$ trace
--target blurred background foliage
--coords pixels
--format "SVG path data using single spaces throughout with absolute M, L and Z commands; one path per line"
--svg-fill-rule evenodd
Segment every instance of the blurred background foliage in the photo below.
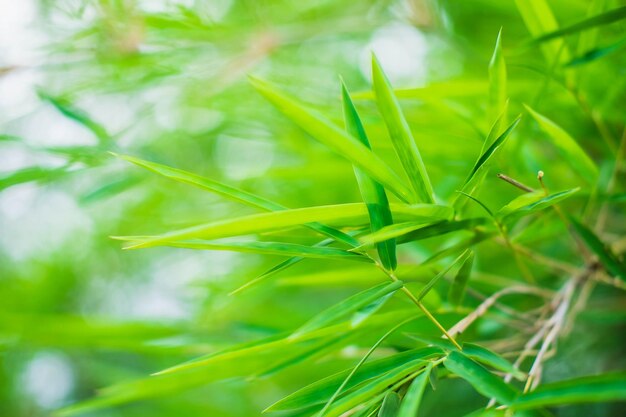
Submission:
M 251 209 L 139 169 L 110 155 L 109 151 L 134 155 L 220 180 L 293 208 L 361 201 L 350 163 L 313 141 L 265 102 L 245 80 L 250 72 L 270 80 L 341 123 L 338 74 L 355 94 L 374 149 L 392 164 L 398 164 L 370 92 L 370 53 L 375 51 L 398 93 L 438 196 L 449 201 L 475 161 L 490 126 L 488 66 L 500 28 L 507 67 L 511 116 L 523 112 L 523 102 L 554 120 L 575 137 L 599 165 L 601 178 L 609 179 L 624 126 L 626 56 L 622 47 L 626 35 L 623 21 L 565 38 L 569 55 L 550 63 L 541 49 L 553 44 L 534 44 L 514 1 L 387 0 L 351 1 L 332 0 L 4 0 L 0 6 L 0 416 L 46 416 L 59 407 L 92 397 L 98 388 L 133 380 L 198 356 L 293 329 L 324 308 L 385 278 L 378 270 L 337 262 L 308 260 L 261 285 L 232 297 L 227 294 L 279 262 L 279 257 L 166 248 L 126 251 L 108 236 L 158 233 L 216 219 L 252 213 Z M 195 388 L 94 412 L 93 416 L 253 416 L 278 399 L 311 382 L 354 364 L 385 329 L 381 325 L 340 351 L 264 375 L 281 358 L 260 356 L 255 364 L 241 363 L 240 373 L 225 368 L 224 375 L 257 377 L 223 379 L 213 374 Z M 547 363 L 546 381 L 615 369 L 624 369 L 624 291 L 599 286 L 573 329 L 561 342 L 558 358 Z M 536 170 L 545 170 L 547 186 L 557 191 L 585 183 L 542 138 L 543 132 L 526 116 L 506 149 L 498 170 L 536 187 Z M 473 288 L 489 294 L 520 277 L 506 249 L 487 241 L 477 255 Z M 580 263 L 571 242 L 552 238 L 566 231 L 549 215 L 524 224 L 515 241 L 568 263 Z M 420 415 L 458 416 L 484 405 L 483 400 L 459 379 L 441 381 L 441 389 L 425 399 Z M 625 4 L 621 1 L 554 0 L 549 3 L 561 27 Z M 604 236 L 612 243 L 624 237 L 624 171 L 618 169 L 618 182 L 606 198 L 609 202 Z M 402 246 L 399 261 L 417 282 L 427 280 L 431 271 L 418 265 L 450 238 Z M 479 196 L 490 207 L 499 208 L 520 193 L 490 174 Z M 618 415 L 617 405 L 563 407 L 555 412 L 561 416 Z M 495 318 L 482 320 L 472 336 L 479 340 L 511 337 Z M 450 309 L 441 313 L 442 322 L 451 325 L 463 315 Z M 421 320 L 412 326 L 425 334 L 438 335 L 435 327 Z M 434 307 L 441 306 L 440 296 L 433 292 L 427 301 Z M 594 208 L 583 210 L 578 199 L 577 213 L 591 217 Z M 537 268 L 535 275 L 550 280 L 549 271 Z M 517 308 L 532 308 L 527 299 L 519 298 Z M 300 242 L 316 241 L 303 230 Z M 397 346 L 409 343 L 398 337 Z

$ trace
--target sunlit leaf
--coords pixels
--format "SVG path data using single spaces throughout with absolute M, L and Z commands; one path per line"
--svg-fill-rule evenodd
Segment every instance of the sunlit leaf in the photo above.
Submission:
M 372 54 L 372 76 L 377 105 L 382 115 L 390 135 L 391 140 L 413 189 L 416 196 L 410 200 L 415 202 L 434 203 L 433 189 L 427 172 L 409 126 L 403 114 L 402 110 L 387 78 L 375 56 Z

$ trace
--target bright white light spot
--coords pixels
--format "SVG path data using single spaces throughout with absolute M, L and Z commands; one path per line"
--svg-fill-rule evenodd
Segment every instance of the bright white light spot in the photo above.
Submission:
M 395 23 L 377 30 L 364 50 L 361 57 L 361 70 L 365 77 L 371 80 L 371 52 L 375 53 L 384 69 L 392 84 L 409 84 L 413 86 L 417 84 L 423 84 L 426 79 L 427 67 L 424 63 L 428 52 L 428 43 L 424 35 L 418 30 L 411 26 L 399 23 Z
M 61 405 L 74 388 L 74 377 L 71 366 L 67 359 L 59 354 L 50 352 L 43 352 L 36 355 L 28 364 L 21 376 L 23 390 L 40 406 L 48 409 L 55 408 Z

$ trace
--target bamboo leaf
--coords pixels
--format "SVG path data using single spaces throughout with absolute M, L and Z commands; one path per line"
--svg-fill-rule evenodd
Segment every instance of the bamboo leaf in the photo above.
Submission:
M 512 403 L 516 395 L 516 391 L 510 386 L 484 368 L 462 353 L 457 351 L 452 351 L 444 362 L 445 367 L 452 373 L 464 379 L 468 382 L 481 394 L 487 397 L 494 398 L 501 404 L 508 405 Z
M 378 181 L 404 201 L 411 201 L 411 193 L 403 184 L 399 177 L 377 156 L 357 139 L 335 125 L 315 110 L 309 109 L 265 81 L 255 78 L 250 78 L 252 85 L 267 99 L 286 116 L 315 139 L 319 141 L 350 161 Z
M 544 191 L 537 191 L 520 195 L 503 207 L 497 212 L 496 217 L 505 220 L 516 219 L 543 210 L 556 204 L 570 197 L 574 194 L 579 191 L 578 186 L 577 188 L 561 191 L 545 196 Z
M 210 240 L 228 237 L 267 232 L 312 223 L 332 223 L 344 225 L 352 224 L 361 225 L 369 221 L 369 216 L 366 205 L 361 203 L 353 203 L 349 204 L 330 205 L 278 211 L 251 215 L 203 224 L 171 232 L 158 236 L 150 236 L 142 238 L 141 242 L 134 244 L 128 248 L 139 248 L 157 246 L 181 240 L 196 239 Z M 395 216 L 401 218 L 435 218 L 443 212 L 447 213 L 449 209 L 438 206 L 411 206 L 394 204 L 390 207 Z M 120 240 L 137 240 L 139 238 L 113 237 Z
M 474 252 L 470 250 L 466 258 L 461 265 L 461 266 L 455 277 L 453 282 L 450 288 L 448 298 L 451 303 L 456 305 L 460 304 L 463 298 L 468 281 L 470 276 L 474 258 Z
M 422 300 L 437 282 L 451 269 L 456 265 L 460 264 L 464 265 L 468 258 L 472 253 L 470 249 L 467 249 L 445 268 L 433 277 L 423 288 L 418 296 L 418 300 Z
M 489 162 L 496 158 L 501 148 L 510 134 L 518 124 L 521 119 L 520 115 L 499 137 L 481 154 L 471 171 L 464 184 L 462 190 L 467 189 L 479 175 L 484 170 L 488 167 Z M 492 128 L 492 131 L 497 128 L 497 121 Z M 499 116 L 504 118 L 504 115 Z
M 357 179 L 362 197 L 367 206 L 370 219 L 371 231 L 374 232 L 393 223 L 392 217 L 387 196 L 383 187 L 371 178 L 359 168 L 355 167 L 355 175 Z M 363 126 L 355 107 L 344 84 L 342 82 L 342 93 L 344 113 L 344 119 L 347 131 L 353 136 L 360 140 L 366 147 L 371 148 Z M 388 270 L 394 270 L 397 266 L 396 249 L 395 240 L 391 239 L 377 244 L 377 249 L 382 265 Z
M 565 67 L 572 67 L 589 63 L 595 61 L 613 53 L 618 51 L 626 45 L 626 38 L 617 41 L 605 46 L 592 49 L 585 52 L 582 55 L 574 57 L 574 58 L 565 64 Z
M 397 281 L 389 283 L 383 283 L 361 292 L 354 295 L 325 310 L 307 322 L 293 333 L 292 338 L 296 338 L 307 333 L 321 328 L 363 308 L 385 296 L 394 292 L 403 287 L 403 281 Z M 359 320 L 362 321 L 363 317 Z
M 84 111 L 73 106 L 68 100 L 48 94 L 42 90 L 38 90 L 38 94 L 41 99 L 49 103 L 63 115 L 88 129 L 94 134 L 101 144 L 107 144 L 112 141 L 111 137 L 105 128 L 100 124 L 95 121 Z
M 280 400 L 266 409 L 265 412 L 287 410 L 299 409 L 325 403 L 342 383 L 353 369 L 347 369 L 340 372 L 317 381 L 295 392 Z M 386 373 L 394 369 L 403 367 L 407 364 L 417 359 L 425 360 L 435 355 L 439 355 L 442 351 L 438 348 L 431 347 L 429 348 L 415 349 L 399 353 L 363 364 L 352 376 L 344 388 L 346 392 L 366 381 L 370 379 Z
M 385 395 L 380 409 L 378 413 L 378 417 L 396 417 L 399 409 L 401 400 L 399 395 L 394 391 L 388 391 Z
M 422 373 L 413 380 L 406 393 L 403 399 L 396 417 L 416 417 L 422 398 L 433 368 L 432 364 L 429 364 Z
M 593 28 L 610 24 L 626 19 L 626 7 L 621 7 L 587 18 L 581 21 L 563 28 L 549 32 L 535 38 L 534 42 L 545 42 L 557 38 L 570 35 Z
M 228 243 L 211 242 L 200 240 L 185 240 L 166 243 L 164 246 L 200 250 L 229 251 L 270 255 L 287 256 L 292 256 L 307 258 L 324 258 L 350 260 L 364 262 L 372 262 L 369 258 L 365 257 L 358 253 L 346 251 L 341 249 L 318 246 L 309 246 L 297 244 L 280 242 L 226 242 Z
M 526 26 L 533 37 L 537 38 L 545 34 L 553 32 L 558 30 L 558 23 L 551 10 L 550 6 L 546 0 L 516 0 L 516 4 Z M 570 54 L 568 49 L 562 39 L 553 39 L 542 45 L 542 51 L 545 58 L 550 64 L 556 57 L 560 57 L 559 62 L 567 62 L 570 58 Z
M 618 257 L 593 231 L 573 217 L 570 216 L 569 219 L 576 232 L 581 238 L 585 244 L 598 258 L 608 273 L 616 277 L 619 277 L 626 281 L 626 265 Z
M 411 201 L 416 202 L 432 203 L 435 201 L 432 186 L 425 167 L 409 126 L 403 114 L 398 101 L 385 74 L 376 57 L 372 54 L 372 76 L 377 105 L 382 115 L 390 135 L 391 140 L 413 189 L 415 196 Z
M 527 111 L 533 116 L 540 126 L 546 133 L 550 141 L 559 151 L 564 159 L 569 162 L 571 168 L 579 174 L 583 179 L 592 184 L 598 179 L 598 170 L 594 162 L 580 146 L 566 131 L 549 119 L 526 106 Z
M 554 383 L 542 384 L 534 391 L 520 395 L 512 404 L 512 407 L 516 409 L 527 409 L 584 403 L 619 401 L 626 401 L 626 373 L 623 372 L 605 374 L 581 377 Z
M 325 415 L 325 417 L 337 417 L 354 408 L 364 402 L 371 399 L 395 384 L 401 381 L 408 376 L 417 371 L 425 367 L 425 363 L 422 359 L 409 362 L 402 366 L 394 369 L 374 379 L 370 382 L 353 391 L 335 402 Z
M 198 188 L 215 193 L 230 200 L 255 208 L 267 211 L 273 211 L 286 210 L 286 207 L 265 198 L 202 176 L 197 175 L 183 170 L 129 156 L 112 153 L 113 155 L 167 178 L 175 181 L 198 187 Z M 306 226 L 321 233 L 333 238 L 339 242 L 343 242 L 351 246 L 356 246 L 357 242 L 354 238 L 340 231 L 318 223 L 311 223 Z
M 507 74 L 506 65 L 502 50 L 502 43 L 501 39 L 502 35 L 502 27 L 498 33 L 494 50 L 488 67 L 489 79 L 489 95 L 491 122 L 495 122 L 505 107 L 507 100 Z M 504 118 L 501 123 L 506 123 L 506 118 Z

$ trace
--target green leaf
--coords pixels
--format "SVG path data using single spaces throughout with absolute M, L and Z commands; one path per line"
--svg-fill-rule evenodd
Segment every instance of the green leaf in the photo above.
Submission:
M 377 182 L 370 178 L 367 174 L 357 167 L 354 167 L 355 175 L 357 179 L 362 197 L 367 206 L 370 219 L 371 229 L 372 233 L 384 227 L 393 224 L 393 221 L 386 193 L 383 187 Z M 342 82 L 342 92 L 344 115 L 344 119 L 348 133 L 360 140 L 366 146 L 370 149 L 370 144 L 359 116 L 347 90 Z M 396 249 L 395 239 L 391 239 L 377 244 L 377 249 L 382 265 L 388 270 L 395 270 L 397 266 Z
M 442 235 L 460 230 L 468 230 L 477 226 L 484 225 L 488 219 L 484 218 L 474 218 L 457 221 L 443 221 L 432 224 L 424 224 L 424 222 L 410 222 L 398 223 L 384 228 L 379 231 L 359 238 L 361 245 L 360 247 L 366 246 L 395 237 L 398 237 L 398 243 L 404 243 Z
M 592 184 L 598 179 L 598 170 L 594 162 L 580 146 L 566 131 L 549 119 L 526 106 L 527 110 L 539 124 L 539 125 L 547 134 L 550 141 L 558 150 L 561 154 L 564 160 L 568 162 L 573 170 L 577 172 L 583 179 Z
M 525 374 L 516 368 L 506 359 L 494 352 L 480 345 L 469 343 L 463 343 L 463 353 L 470 358 L 479 362 L 485 365 L 491 366 L 495 369 L 503 372 L 512 374 L 517 380 L 524 380 Z
M 378 413 L 378 417 L 396 417 L 399 409 L 401 400 L 399 395 L 394 391 L 388 391 L 385 395 L 380 409 Z
M 349 204 L 330 205 L 278 211 L 251 215 L 203 224 L 171 232 L 158 236 L 149 236 L 141 238 L 141 243 L 134 243 L 130 248 L 152 247 L 182 240 L 195 239 L 201 239 L 210 240 L 228 237 L 267 232 L 313 223 L 333 223 L 343 225 L 353 224 L 360 225 L 369 222 L 369 216 L 366 205 L 361 203 L 353 203 Z M 397 205 L 393 204 L 391 208 L 395 216 L 402 218 L 416 218 L 429 217 L 441 212 L 437 207 Z M 120 240 L 140 240 L 136 237 L 113 237 Z
M 265 412 L 298 409 L 304 408 L 319 404 L 323 404 L 331 396 L 351 372 L 352 368 L 340 372 L 317 381 L 295 392 L 280 400 L 266 409 Z M 433 347 L 416 349 L 399 353 L 363 364 L 353 375 L 345 386 L 345 390 L 347 391 L 364 382 L 370 379 L 384 374 L 394 369 L 404 367 L 408 363 L 420 358 L 423 360 L 442 353 L 441 349 Z
M 547 1 L 545 0 L 516 0 L 516 4 L 527 28 L 533 37 L 537 38 L 545 34 L 558 30 L 558 24 Z M 567 62 L 570 58 L 569 50 L 562 39 L 554 39 L 542 45 L 542 52 L 547 62 L 551 65 L 556 57 L 560 57 L 559 62 Z
M 372 54 L 372 73 L 373 85 L 376 96 L 376 102 L 386 124 L 391 140 L 413 189 L 416 197 L 410 201 L 414 202 L 433 203 L 435 200 L 432 187 L 425 167 L 409 126 L 402 112 L 401 108 L 388 80 L 376 57 Z
M 68 100 L 51 95 L 39 89 L 38 94 L 41 99 L 49 103 L 57 109 L 61 114 L 83 126 L 89 130 L 94 134 L 101 144 L 107 144 L 112 141 L 111 137 L 104 127 L 95 121 L 85 112 L 73 106 Z
M 488 167 L 488 163 L 494 159 L 498 155 L 499 151 L 512 131 L 513 131 L 521 119 L 521 116 L 519 116 L 485 151 L 478 159 L 471 171 L 464 184 L 462 190 L 466 189 L 471 185 L 475 178 L 478 178 L 480 173 Z M 492 128 L 492 131 L 497 128 L 498 123 L 496 122 Z M 504 118 L 504 115 L 499 116 Z
M 470 276 L 474 258 L 474 252 L 470 250 L 468 256 L 463 262 L 460 268 L 455 277 L 450 289 L 448 297 L 450 303 L 457 305 L 460 304 L 463 298 L 468 281 Z
M 194 186 L 199 188 L 219 195 L 233 201 L 255 208 L 267 211 L 278 211 L 287 209 L 288 208 L 265 198 L 225 184 L 183 170 L 125 155 L 112 154 L 125 160 L 150 171 L 172 180 Z M 354 238 L 340 231 L 318 223 L 311 223 L 306 226 L 321 233 L 352 246 L 356 246 L 357 242 Z
M 444 362 L 445 367 L 453 374 L 457 375 L 468 382 L 481 394 L 490 398 L 494 398 L 500 403 L 506 405 L 511 404 L 516 395 L 516 391 L 502 380 L 460 352 L 456 351 L 452 351 Z
M 507 100 L 507 74 L 506 65 L 502 50 L 501 38 L 502 34 L 502 27 L 498 33 L 494 50 L 488 67 L 489 79 L 489 87 L 490 119 L 491 122 L 495 122 L 498 118 L 500 114 L 505 108 Z M 505 123 L 504 119 L 501 123 Z
M 413 373 L 425 367 L 425 362 L 420 359 L 405 364 L 373 379 L 372 381 L 356 389 L 340 399 L 333 404 L 324 417 L 338 417 L 350 410 L 356 407 L 362 403 L 373 398 Z
M 166 243 L 163 246 L 201 250 L 228 251 L 284 256 L 294 256 L 308 258 L 324 258 L 350 260 L 364 262 L 371 262 L 371 259 L 357 253 L 346 251 L 341 249 L 317 246 L 309 246 L 297 244 L 280 242 L 229 242 L 225 243 L 215 242 L 210 242 L 199 240 L 185 240 Z
M 505 220 L 516 219 L 543 210 L 556 204 L 570 197 L 581 189 L 577 188 L 561 191 L 545 196 L 545 193 L 541 190 L 530 193 L 522 194 L 511 201 L 497 212 L 496 217 Z
M 602 58 L 615 52 L 626 46 L 626 38 L 617 41 L 605 46 L 592 49 L 585 52 L 582 55 L 574 57 L 574 58 L 565 64 L 565 67 L 572 67 L 589 63 Z
M 430 376 L 433 366 L 431 362 L 422 373 L 413 380 L 406 393 L 403 399 L 396 417 L 416 417 L 420 403 Z
M 471 343 L 462 343 L 463 354 L 476 361 L 500 371 L 511 374 L 516 378 L 520 380 L 524 380 L 525 374 L 517 369 L 506 359 L 494 352 L 482 346 Z M 451 351 L 457 348 L 448 340 L 441 338 L 435 338 L 419 334 L 409 333 L 405 333 L 406 336 L 426 344 L 439 347 Z
M 369 175 L 381 183 L 387 189 L 395 194 L 404 201 L 412 201 L 411 193 L 398 176 L 377 156 L 357 139 L 341 129 L 315 110 L 305 108 L 302 104 L 287 95 L 265 81 L 255 78 L 250 78 L 252 85 L 267 99 L 286 116 L 315 139 L 324 144 L 360 168 Z
M 389 283 L 383 283 L 361 292 L 354 295 L 325 310 L 307 322 L 293 333 L 292 338 L 295 338 L 307 333 L 321 328 L 363 308 L 383 297 L 400 289 L 404 285 L 402 281 L 397 281 Z
M 467 249 L 445 268 L 433 277 L 423 288 L 418 296 L 418 300 L 422 300 L 437 282 L 451 269 L 456 265 L 460 263 L 463 265 L 467 260 L 472 253 L 471 249 Z
M 579 32 L 597 27 L 606 25 L 626 19 L 626 7 L 621 7 L 596 15 L 560 29 L 549 32 L 535 38 L 534 42 L 545 42 L 557 38 L 574 34 Z
M 585 244 L 597 257 L 608 273 L 616 277 L 619 277 L 626 281 L 626 266 L 610 248 L 590 229 L 576 219 L 570 216 L 569 219 L 576 232 L 581 238 Z
M 619 372 L 606 374 L 582 377 L 554 383 L 542 384 L 534 391 L 520 395 L 512 404 L 512 407 L 516 409 L 527 409 L 584 403 L 619 401 L 626 401 L 626 372 Z

